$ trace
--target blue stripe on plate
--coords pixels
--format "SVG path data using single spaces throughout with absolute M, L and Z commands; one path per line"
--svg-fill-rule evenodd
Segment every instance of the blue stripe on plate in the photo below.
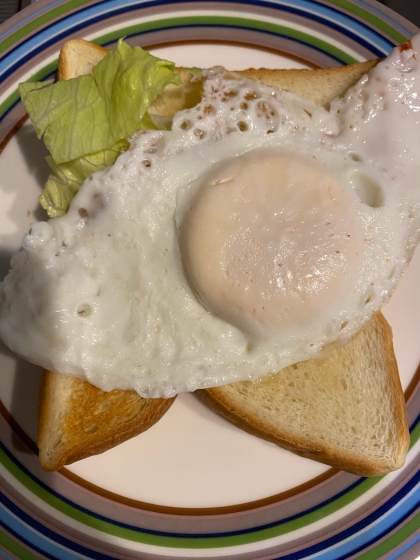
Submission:
M 281 557 L 285 560 L 296 560 L 311 556 L 317 557 L 322 552 L 324 560 L 342 560 L 374 544 L 396 528 L 415 512 L 419 504 L 420 472 L 417 472 L 401 489 L 377 510 L 351 527 L 317 544 L 291 554 Z M 75 557 L 69 551 L 85 555 L 89 552 L 89 558 L 94 558 L 98 560 L 112 560 L 110 556 L 91 550 L 68 539 L 45 527 L 24 512 L 0 492 L 0 501 L 3 505 L 0 509 L 0 523 L 27 545 L 39 551 L 45 551 L 46 555 L 52 558 L 60 551 L 59 557 L 65 560 L 71 560 Z M 374 524 L 374 539 L 371 531 L 363 531 Z M 190 535 L 176 535 L 180 536 L 193 537 Z
M 0 551 L 0 556 L 6 560 L 12 560 L 14 559 L 5 552 L 1 550 Z
M 138 0 L 133 0 L 122 5 L 120 0 L 105 0 L 104 2 L 90 6 L 64 17 L 39 31 L 12 50 L 5 56 L 0 64 L 0 74 L 3 79 L 7 78 L 16 68 L 29 60 L 35 55 L 56 42 L 70 29 L 76 31 L 83 28 L 84 21 L 95 23 L 107 19 L 111 12 L 113 16 L 137 10 L 139 6 Z M 394 45 L 371 28 L 345 14 L 331 8 L 327 8 L 309 0 L 297 0 L 296 6 L 301 6 L 300 9 L 286 2 L 278 5 L 282 5 L 285 11 L 298 15 L 304 16 L 310 13 L 313 19 L 323 24 L 328 22 L 328 26 L 337 30 L 347 37 L 356 41 L 372 52 L 373 57 L 380 57 L 389 53 Z M 145 2 L 141 7 L 163 7 L 175 4 L 170 0 L 159 0 L 152 2 Z M 273 8 L 276 4 L 262 0 L 255 3 L 263 7 Z M 243 0 L 231 0 L 225 4 L 242 4 Z M 313 12 L 310 6 L 317 6 L 319 15 Z M 336 24 L 331 20 L 332 16 L 341 22 L 341 25 Z M 186 0 L 185 4 L 194 0 Z M 365 37 L 369 38 L 368 42 Z
M 271 523 L 247 529 L 221 533 L 199 533 L 189 534 L 156 531 L 130 525 L 126 523 L 119 522 L 88 509 L 75 503 L 49 487 L 30 472 L 11 454 L 0 440 L 0 447 L 9 458 L 25 475 L 31 479 L 38 485 L 55 497 L 74 508 L 95 518 L 119 527 L 134 531 L 140 531 L 146 534 L 160 536 L 181 537 L 187 537 L 192 539 L 209 538 L 216 538 L 226 536 L 242 535 L 282 525 L 290 521 L 296 520 L 303 516 L 314 512 L 338 499 L 361 484 L 366 479 L 362 477 L 357 480 L 347 488 L 313 507 L 279 521 L 275 521 Z M 31 524 L 30 519 L 27 523 Z
M 359 529 L 360 533 L 354 530 L 354 536 L 351 541 L 352 545 L 352 555 L 363 551 L 368 547 L 373 545 L 388 535 L 402 524 L 418 509 L 420 502 L 419 490 L 420 488 L 420 472 L 417 472 L 413 477 L 396 496 L 387 501 L 384 505 L 367 518 L 368 522 Z M 324 553 L 323 560 L 343 560 L 350 557 L 348 543 L 337 541 L 341 543 L 329 553 Z M 362 531 L 369 526 L 370 526 L 370 531 Z M 344 534 L 341 534 L 342 539 L 346 538 Z M 376 535 L 372 538 L 372 534 Z
M 27 546 L 40 553 L 52 559 L 59 558 L 62 560 L 72 560 L 76 558 L 80 559 L 80 555 L 98 560 L 112 560 L 113 557 L 93 551 L 89 548 L 75 543 L 71 540 L 49 529 L 26 513 L 14 503 L 7 498 L 4 494 L 0 492 L 0 524 Z
M 394 44 L 383 36 L 380 32 L 375 31 L 368 23 L 364 23 L 337 8 L 330 6 L 311 0 L 294 0 L 293 2 L 285 0 L 279 0 L 272 2 L 265 0 L 256 0 L 252 3 L 271 9 L 275 6 L 281 6 L 282 10 L 287 12 L 305 16 L 309 14 L 311 19 L 323 23 L 328 22 L 328 26 L 341 31 L 345 35 L 344 30 L 353 31 L 348 36 L 353 38 L 357 38 L 358 42 L 363 42 L 368 48 L 373 47 L 380 53 L 379 56 L 387 54 Z M 243 0 L 230 0 L 231 3 L 241 4 Z M 194 0 L 186 0 L 190 2 Z
M 361 7 L 374 14 L 379 18 L 386 22 L 399 31 L 403 34 L 407 35 L 409 38 L 412 34 L 412 31 L 404 27 L 387 15 L 384 12 L 380 11 L 371 5 L 367 3 L 362 0 L 352 0 L 354 4 L 358 4 Z
M 420 422 L 420 413 L 419 413 L 415 420 L 414 420 L 409 428 L 410 433 L 414 431 L 414 430 Z
M 328 55 L 329 58 L 343 64 L 343 60 L 324 50 L 314 45 L 310 45 L 305 42 L 285 34 L 265 30 L 255 29 L 254 27 L 242 26 L 226 26 L 222 24 L 210 24 L 212 25 L 204 24 L 197 24 L 193 25 L 189 25 L 172 27 L 170 26 L 164 28 L 160 28 L 156 30 L 150 30 L 144 33 L 137 33 L 125 36 L 129 37 L 152 34 L 152 33 L 174 29 L 186 29 L 203 28 L 207 29 L 214 28 L 225 28 L 245 30 L 256 31 L 264 35 L 268 35 L 280 38 L 284 38 L 297 44 L 300 44 L 310 48 L 312 50 Z M 377 57 L 382 57 L 384 53 L 377 50 L 366 44 L 370 50 L 374 58 Z M 348 37 L 350 35 L 344 34 Z
M 7 30 L 4 33 L 0 34 L 0 41 L 9 36 L 15 31 L 19 29 L 28 23 L 34 20 L 44 13 L 49 11 L 53 8 L 67 1 L 68 0 L 54 0 L 56 1 L 51 1 L 48 5 L 42 8 L 42 7 L 37 6 L 37 11 L 26 17 L 19 20 L 15 25 L 11 26 L 7 26 Z
M 376 543 L 400 525 L 418 509 L 420 502 L 420 472 L 417 472 L 407 483 L 404 487 L 374 512 L 354 525 L 328 539 L 309 547 L 287 555 L 281 556 L 282 560 L 300 560 L 309 556 L 315 559 L 322 556 L 322 560 L 344 560 L 364 550 L 368 547 Z M 369 527 L 370 531 L 363 531 Z
M 388 555 L 387 560 L 394 560 L 399 557 L 405 552 L 407 551 L 417 543 L 420 541 L 420 535 L 416 536 L 401 547 L 394 553 L 390 555 Z
M 117 526 L 159 536 L 164 536 L 196 538 L 213 538 L 246 534 L 281 525 L 318 509 L 332 502 L 357 486 L 365 479 L 361 478 L 348 488 L 322 503 L 301 513 L 287 518 L 281 521 L 268 524 L 249 529 L 224 533 L 196 534 L 183 534 L 163 532 L 148 530 L 117 522 L 106 517 L 79 506 L 48 487 L 33 475 L 15 459 L 0 441 L 0 446 L 12 461 L 29 477 L 53 495 L 73 507 L 97 518 Z M 417 471 L 406 483 L 402 488 L 379 508 L 359 522 L 332 537 L 328 542 L 328 546 L 332 546 L 352 536 L 387 514 L 388 511 L 397 506 L 396 515 L 392 517 L 393 523 L 400 523 L 402 517 L 411 514 L 413 505 L 418 506 L 420 502 L 420 493 L 408 496 L 415 485 L 420 483 L 420 471 Z M 388 524 L 387 518 L 385 518 L 374 526 L 379 530 L 379 526 Z M 34 523 L 38 526 L 37 522 L 33 522 L 27 517 L 26 521 L 30 527 Z M 315 545 L 312 553 L 317 552 Z

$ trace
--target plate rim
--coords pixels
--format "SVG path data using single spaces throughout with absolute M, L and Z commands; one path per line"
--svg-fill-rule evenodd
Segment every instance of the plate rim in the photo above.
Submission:
M 38 0 L 38 3 L 31 6 L 30 9 L 25 16 L 28 14 L 28 18 L 32 11 L 35 15 L 37 12 L 37 7 L 48 7 L 51 3 L 47 0 Z M 74 0 L 58 0 L 53 4 L 58 5 L 63 5 L 73 3 Z M 375 4 L 371 0 L 367 0 L 367 2 L 360 2 L 360 0 L 353 0 L 354 3 L 361 4 Z M 100 4 L 100 1 L 96 2 L 89 2 L 89 0 L 80 0 L 78 4 L 89 4 L 96 3 Z M 349 4 L 346 0 L 336 0 L 329 3 L 341 4 L 342 5 L 346 3 Z M 20 18 L 15 16 L 12 21 L 13 25 L 19 25 Z M 0 37 L 3 30 L 3 25 L 0 29 Z M 22 14 L 18 14 L 18 16 L 23 16 Z M 418 424 L 416 428 L 420 427 Z M 412 392 L 412 394 L 414 390 L 414 386 Z M 323 3 L 328 3 L 327 1 Z M 151 4 L 154 2 L 150 2 Z M 391 13 L 394 14 L 394 12 Z M 52 67 L 49 68 L 52 69 Z

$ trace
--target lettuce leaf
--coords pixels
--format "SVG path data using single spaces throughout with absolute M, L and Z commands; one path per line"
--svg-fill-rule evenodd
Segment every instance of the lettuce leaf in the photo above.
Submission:
M 144 118 L 146 127 L 151 124 L 146 111 L 168 84 L 181 84 L 180 76 L 174 72 L 174 63 L 154 57 L 139 47 L 132 48 L 120 39 L 116 49 L 108 53 L 93 70 L 92 75 L 84 75 L 70 80 L 54 83 L 32 83 L 20 84 L 19 88 L 22 100 L 34 125 L 39 138 L 43 137 L 45 144 L 56 163 L 61 164 L 89 154 L 112 148 L 119 140 L 128 138 L 142 126 Z
M 51 155 L 49 162 L 52 172 L 40 201 L 51 217 L 66 213 L 71 200 L 82 183 L 92 172 L 112 164 L 130 137 L 140 128 L 157 128 L 147 110 L 168 84 L 180 85 L 181 78 L 174 70 L 174 63 L 157 58 L 138 47 L 132 48 L 121 39 L 115 50 L 111 51 L 99 62 L 90 75 L 85 75 L 72 79 L 55 83 L 51 81 L 19 84 L 19 92 L 26 109 L 34 125 L 38 138 L 42 138 Z
M 71 201 L 77 193 L 84 180 L 95 172 L 105 168 L 113 164 L 116 160 L 122 151 L 128 148 L 128 143 L 125 139 L 115 145 L 112 149 L 103 150 L 97 153 L 78 158 L 70 162 L 66 162 L 58 165 L 50 155 L 46 159 L 52 171 L 39 198 L 42 207 L 47 210 L 49 217 L 55 217 L 64 215 L 67 211 Z

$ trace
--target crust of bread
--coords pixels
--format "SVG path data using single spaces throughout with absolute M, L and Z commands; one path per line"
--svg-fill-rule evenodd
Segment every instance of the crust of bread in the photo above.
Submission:
M 61 375 L 45 370 L 43 374 L 39 398 L 38 443 L 39 457 L 42 468 L 47 471 L 54 471 L 81 459 L 101 453 L 149 429 L 161 418 L 173 403 L 175 399 L 144 399 L 134 391 L 112 391 L 107 393 L 89 383 L 71 376 Z M 81 39 L 75 39 L 65 43 L 61 49 L 59 59 L 58 80 L 70 79 L 91 72 L 92 68 L 108 53 L 107 49 Z
M 57 79 L 61 81 L 70 79 L 82 75 L 90 73 L 94 66 L 107 54 L 108 50 L 91 42 L 81 39 L 75 39 L 65 42 L 60 51 L 59 58 L 59 62 L 57 74 Z
M 45 471 L 53 471 L 84 458 L 101 453 L 149 429 L 160 419 L 173 403 L 175 399 L 144 399 L 134 391 L 116 390 L 105 392 L 87 382 L 74 377 L 61 375 L 45 370 L 43 374 L 40 392 L 38 442 L 40 463 Z
M 269 441 L 294 453 L 361 476 L 378 476 L 400 468 L 404 463 L 409 444 L 409 435 L 405 403 L 393 347 L 391 328 L 382 314 L 378 313 L 350 343 L 333 351 L 331 357 L 324 361 L 312 360 L 285 368 L 272 378 L 258 383 L 243 382 L 197 391 L 198 396 L 213 410 L 237 426 L 251 434 Z M 322 385 L 328 387 L 328 399 L 337 410 L 328 411 L 328 401 L 325 406 L 322 399 Z M 269 407 L 271 402 L 277 402 L 279 410 L 264 414 L 263 409 Z M 308 394 L 314 394 L 315 405 L 321 410 L 314 410 Z M 338 428 L 345 425 L 344 434 L 339 434 Z M 345 378 L 350 373 L 354 379 Z M 386 434 L 376 433 L 386 429 Z
M 327 107 L 331 101 L 337 97 L 341 97 L 352 86 L 365 74 L 378 63 L 379 59 L 336 68 L 311 70 L 303 69 L 278 70 L 264 69 L 250 69 L 238 72 L 240 74 L 248 78 L 254 79 L 275 87 L 292 91 L 304 98 L 309 99 L 320 105 Z

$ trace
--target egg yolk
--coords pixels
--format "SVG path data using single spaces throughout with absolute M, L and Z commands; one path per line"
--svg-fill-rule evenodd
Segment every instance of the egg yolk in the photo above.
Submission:
M 320 317 L 331 299 L 342 301 L 350 279 L 356 275 L 362 238 L 361 229 L 357 227 L 357 214 L 345 191 L 315 160 L 307 161 L 268 151 L 258 151 L 233 159 L 211 174 L 200 184 L 185 213 L 181 228 L 180 243 L 183 262 L 192 284 L 201 300 L 209 310 L 246 331 L 258 334 L 261 330 L 294 327 L 307 322 L 312 317 Z

